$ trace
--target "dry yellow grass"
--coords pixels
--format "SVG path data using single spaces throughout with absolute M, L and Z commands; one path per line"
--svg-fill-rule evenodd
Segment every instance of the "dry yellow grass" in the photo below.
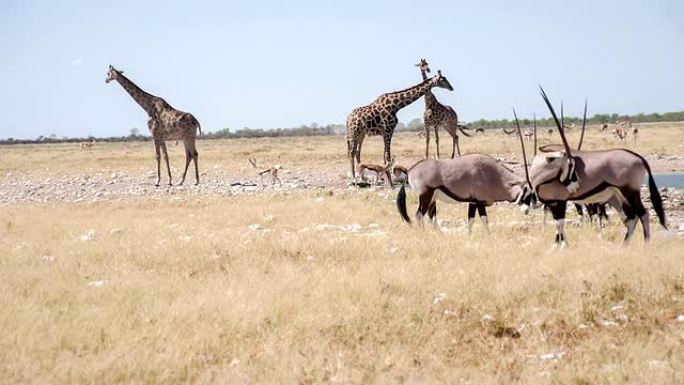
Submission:
M 390 190 L 331 189 L 267 192 L 230 197 L 182 195 L 181 200 L 138 197 L 116 202 L 21 204 L 0 207 L 0 378 L 7 383 L 284 383 L 288 384 L 463 383 L 675 384 L 684 382 L 684 323 L 676 318 L 684 314 L 684 264 L 681 239 L 659 236 L 645 247 L 639 232 L 629 248 L 619 246 L 623 227 L 615 218 L 601 239 L 589 226 L 568 228 L 571 249 L 552 253 L 553 225 L 541 230 L 539 213 L 525 217 L 509 204 L 491 208 L 492 236 L 485 237 L 478 221 L 472 238 L 464 230 L 465 205 L 440 205 L 440 219 L 451 219 L 444 233 L 407 227 L 399 219 Z M 321 168 L 342 178 L 347 168 L 342 138 L 297 139 L 200 142 L 200 166 L 210 173 L 213 163 L 248 174 L 247 154 L 282 163 L 296 171 Z M 66 146 L 2 147 L 2 171 L 16 173 L 83 173 L 105 169 L 144 173 L 154 165 L 150 146 L 138 143 L 98 145 L 91 154 Z M 662 129 L 666 138 L 642 144 L 650 152 L 681 155 L 681 125 Z M 516 141 L 486 138 L 463 139 L 463 151 L 516 152 Z M 417 159 L 424 150 L 422 141 L 402 134 L 393 149 L 398 156 Z M 381 145 L 374 139 L 363 158 L 381 158 Z M 173 162 L 181 162 L 179 151 L 175 150 Z

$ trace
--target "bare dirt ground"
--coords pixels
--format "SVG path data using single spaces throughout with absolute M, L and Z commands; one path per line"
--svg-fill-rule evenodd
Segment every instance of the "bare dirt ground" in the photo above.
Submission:
M 368 189 L 350 188 L 344 139 L 340 137 L 199 141 L 201 185 L 156 187 L 152 143 L 97 144 L 91 152 L 74 145 L 0 146 L 0 303 L 4 309 L 0 321 L 0 376 L 9 383 L 342 383 L 577 383 L 684 383 L 684 263 L 682 257 L 684 197 L 679 189 L 664 190 L 671 231 L 662 230 L 653 220 L 654 240 L 645 246 L 639 233 L 629 247 L 620 246 L 624 228 L 615 216 L 602 234 L 579 222 L 569 227 L 570 250 L 552 251 L 553 226 L 541 227 L 541 213 L 525 216 L 506 203 L 490 209 L 491 236 L 484 236 L 478 223 L 473 237 L 465 231 L 465 205 L 440 205 L 441 231 L 412 229 L 401 222 L 394 205 L 395 191 L 381 186 Z M 630 136 L 625 146 L 645 155 L 655 171 L 684 171 L 684 124 L 641 125 L 637 145 Z M 488 152 L 519 171 L 518 139 L 490 132 L 483 136 L 461 139 L 462 152 Z M 410 166 L 424 154 L 424 141 L 412 133 L 396 136 L 392 149 L 400 164 Z M 263 190 L 247 158 L 254 155 L 262 166 L 282 164 L 282 186 L 266 184 Z M 590 127 L 586 149 L 621 146 L 618 142 Z M 363 161 L 381 163 L 382 141 L 375 137 L 364 142 Z M 169 144 L 174 183 L 180 180 L 183 147 Z M 442 154 L 450 154 L 450 137 L 441 134 Z M 540 144 L 556 141 L 554 136 L 541 135 Z M 415 196 L 409 195 L 410 211 L 416 210 Z

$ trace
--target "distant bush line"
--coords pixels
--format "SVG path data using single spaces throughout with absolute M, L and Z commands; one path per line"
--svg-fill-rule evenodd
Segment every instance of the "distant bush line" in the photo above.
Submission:
M 346 132 L 345 124 L 336 124 L 320 125 L 314 123 L 297 127 L 287 128 L 258 129 L 244 128 L 235 130 L 228 128 L 203 134 L 201 139 L 227 139 L 273 137 L 296 137 L 342 135 Z M 95 138 L 91 136 L 84 138 L 71 138 L 65 137 L 59 138 L 55 135 L 41 136 L 35 139 L 19 139 L 9 138 L 0 140 L 0 144 L 70 143 L 86 142 L 94 139 L 99 142 L 151 141 L 151 137 L 141 134 L 137 128 L 129 129 L 129 135 L 124 136 Z M 630 120 L 636 123 L 657 122 L 669 122 L 684 121 L 684 111 L 674 112 L 630 115 L 608 114 L 596 114 L 587 120 L 588 124 L 614 123 L 618 121 Z M 494 120 L 482 119 L 464 124 L 471 128 L 496 129 L 503 127 L 510 128 L 516 124 L 510 119 Z M 423 123 L 421 118 L 416 118 L 407 123 L 400 122 L 395 131 L 400 132 L 415 132 L 423 130 Z M 552 118 L 537 119 L 537 125 L 541 127 L 554 125 Z M 565 121 L 569 123 L 581 124 L 582 117 L 564 117 Z M 532 124 L 532 119 L 520 119 L 521 125 L 528 126 Z

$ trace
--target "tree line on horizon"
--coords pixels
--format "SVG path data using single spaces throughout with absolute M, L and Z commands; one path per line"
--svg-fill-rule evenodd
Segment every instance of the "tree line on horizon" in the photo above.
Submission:
M 342 135 L 346 133 L 346 124 L 333 124 L 321 125 L 314 123 L 288 128 L 255 129 L 247 127 L 235 130 L 228 128 L 202 134 L 201 139 L 227 139 L 273 137 L 323 136 Z M 97 138 L 93 136 L 83 137 L 63 137 L 59 138 L 54 134 L 47 136 L 40 136 L 35 139 L 21 139 L 9 138 L 0 140 L 0 144 L 68 143 L 76 143 L 94 140 L 102 142 L 151 141 L 151 136 L 142 134 L 138 128 L 131 128 L 128 135 L 122 136 Z M 587 124 L 596 124 L 615 123 L 619 121 L 631 121 L 635 123 L 664 122 L 671 122 L 684 121 L 684 111 L 675 112 L 628 115 L 610 114 L 597 114 L 587 119 Z M 515 121 L 507 119 L 491 120 L 481 119 L 476 121 L 464 123 L 467 127 L 489 129 L 510 128 L 515 126 Z M 416 132 L 424 130 L 422 118 L 415 118 L 407 123 L 399 122 L 394 132 Z M 549 118 L 537 119 L 537 126 L 542 127 L 555 126 L 553 119 Z M 564 117 L 565 122 L 578 124 L 582 122 L 582 117 Z M 533 119 L 525 118 L 520 120 L 521 125 L 528 126 L 533 125 Z

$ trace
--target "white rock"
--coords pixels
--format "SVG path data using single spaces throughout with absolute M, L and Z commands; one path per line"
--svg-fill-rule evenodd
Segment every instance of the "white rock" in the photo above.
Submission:
M 542 354 L 538 357 L 542 360 L 554 360 L 562 358 L 565 354 L 565 352 L 554 352 L 550 353 Z
M 363 227 L 359 224 L 348 224 L 350 225 L 345 225 L 340 227 L 341 230 L 345 231 L 356 232 L 360 231 Z
M 601 325 L 607 327 L 618 326 L 619 324 L 611 320 L 604 320 L 600 322 Z
M 249 230 L 256 231 L 264 230 L 264 229 L 261 225 L 257 224 L 251 224 L 253 225 L 249 225 L 248 228 Z
M 396 247 L 391 247 L 389 251 L 390 251 L 391 255 L 392 254 L 396 253 L 399 249 Z
M 481 319 L 482 322 L 491 322 L 495 320 L 496 319 L 492 316 L 488 314 L 486 314 L 482 316 Z
M 676 319 L 679 322 L 684 322 L 684 314 L 681 314 L 677 316 Z
M 441 292 L 434 294 L 432 305 L 436 305 L 445 300 L 447 296 L 445 293 Z
M 88 286 L 93 287 L 101 287 L 107 284 L 109 282 L 105 280 L 99 280 L 97 281 L 92 281 L 87 283 Z
M 272 215 L 267 215 L 263 217 L 263 220 L 269 222 L 273 220 L 274 218 L 274 216 Z
M 653 369 L 670 370 L 671 370 L 671 366 L 670 366 L 669 362 L 668 362 L 664 360 L 649 360 L 648 362 L 649 368 Z
M 110 230 L 110 234 L 114 235 L 119 234 L 123 231 L 119 228 L 114 228 Z
M 41 259 L 48 262 L 53 262 L 55 259 L 55 257 L 50 255 L 46 255 L 41 258 Z
M 96 232 L 94 229 L 90 229 L 84 234 L 79 237 L 80 240 L 83 241 L 92 241 L 95 237 L 96 236 Z

